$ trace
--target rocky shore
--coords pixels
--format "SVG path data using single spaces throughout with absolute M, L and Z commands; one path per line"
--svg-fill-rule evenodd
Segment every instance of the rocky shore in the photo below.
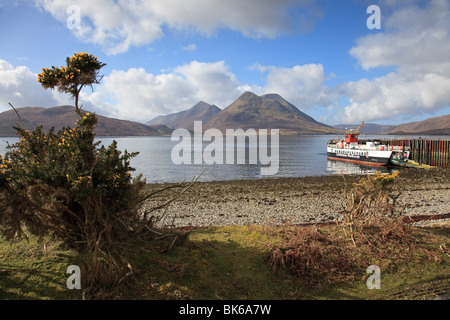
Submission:
M 244 180 L 205 182 L 197 182 L 181 195 L 182 188 L 169 189 L 154 196 L 145 203 L 144 208 L 151 208 L 161 204 L 173 197 L 179 196 L 166 208 L 156 211 L 156 216 L 160 218 L 158 226 L 193 227 L 211 226 L 215 225 L 282 224 L 287 223 L 296 224 L 329 222 L 336 219 L 342 209 L 342 197 L 345 190 L 349 188 L 363 176 L 351 175 L 341 176 L 335 175 L 293 178 L 274 178 L 255 180 Z M 401 170 L 393 191 L 402 193 L 397 200 L 399 205 L 405 207 L 405 216 L 426 216 L 450 214 L 450 168 L 441 168 L 423 169 L 411 168 L 407 170 Z M 174 184 L 148 184 L 149 191 L 155 191 Z

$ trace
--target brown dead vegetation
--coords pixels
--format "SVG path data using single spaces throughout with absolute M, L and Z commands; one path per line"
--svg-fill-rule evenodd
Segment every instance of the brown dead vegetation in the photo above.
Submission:
M 419 251 L 428 253 L 426 258 L 439 262 L 439 254 L 422 246 L 409 225 L 405 224 L 402 218 L 402 208 L 398 207 L 395 200 L 398 195 L 392 195 L 388 186 L 394 181 L 397 175 L 376 175 L 362 179 L 346 192 L 343 199 L 341 217 L 336 221 L 336 225 L 325 228 L 320 228 L 316 226 L 284 226 L 276 230 L 270 230 L 272 235 L 278 232 L 282 237 L 281 243 L 271 246 L 268 256 L 268 263 L 271 269 L 276 272 L 283 270 L 292 276 L 303 280 L 307 286 L 316 286 L 325 279 L 330 283 L 346 280 L 354 279 L 356 274 L 364 273 L 367 267 L 375 262 L 381 267 L 394 263 L 408 260 Z

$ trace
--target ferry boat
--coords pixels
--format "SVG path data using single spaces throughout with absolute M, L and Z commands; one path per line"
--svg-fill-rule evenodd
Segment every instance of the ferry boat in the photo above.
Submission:
M 364 122 L 355 130 L 346 130 L 345 139 L 341 140 L 337 139 L 328 141 L 327 146 L 327 158 L 334 160 L 345 161 L 367 165 L 376 166 L 386 166 L 390 161 L 392 154 L 399 151 L 397 147 L 392 147 L 380 143 L 380 141 L 374 140 L 359 141 L 359 130 L 363 127 Z

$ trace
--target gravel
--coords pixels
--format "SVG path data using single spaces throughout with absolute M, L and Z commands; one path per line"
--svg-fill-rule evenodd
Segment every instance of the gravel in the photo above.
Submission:
M 285 224 L 322 223 L 336 220 L 341 210 L 343 191 L 359 180 L 363 176 L 345 176 L 329 175 L 311 177 L 203 182 L 197 182 L 182 194 L 165 209 L 157 211 L 155 215 L 160 218 L 159 226 L 191 227 L 234 225 L 244 225 Z M 401 171 L 394 188 L 394 192 L 402 192 L 398 199 L 398 204 L 405 207 L 405 214 L 410 216 L 425 215 L 438 215 L 450 213 L 450 168 L 441 168 L 423 169 L 411 168 Z M 143 208 L 152 208 L 179 194 L 182 188 L 174 188 L 158 194 L 146 202 Z M 148 184 L 149 190 L 156 191 L 174 184 Z M 420 223 L 421 225 L 433 223 L 429 221 Z

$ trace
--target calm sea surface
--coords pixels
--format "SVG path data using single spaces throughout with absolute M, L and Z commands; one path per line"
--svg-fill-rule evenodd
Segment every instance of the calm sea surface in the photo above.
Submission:
M 327 140 L 338 136 L 318 135 L 300 135 L 296 136 L 279 136 L 279 166 L 278 173 L 272 176 L 261 175 L 261 167 L 266 167 L 270 165 L 261 165 L 259 159 L 257 164 L 249 164 L 248 156 L 244 164 L 226 164 L 226 155 L 227 147 L 224 142 L 224 164 L 174 164 L 171 157 L 172 149 L 180 142 L 172 141 L 170 137 L 99 137 L 95 140 L 106 146 L 117 140 L 119 150 L 126 150 L 130 152 L 139 152 L 139 155 L 132 159 L 131 164 L 136 170 L 134 174 L 142 173 L 147 182 L 180 182 L 184 180 L 189 181 L 203 173 L 198 181 L 232 180 L 245 179 L 315 176 L 337 174 L 362 174 L 373 173 L 377 171 L 386 172 L 393 169 L 372 167 L 337 161 L 327 160 L 326 151 Z M 0 154 L 5 155 L 7 143 L 13 144 L 19 140 L 15 138 L 8 138 L 0 137 Z M 245 148 L 247 154 L 257 147 L 257 144 L 247 143 Z M 391 138 L 388 136 L 363 136 L 360 138 L 378 138 L 382 139 Z M 211 143 L 212 142 L 203 142 L 200 152 Z M 448 139 L 448 137 L 432 137 L 436 138 Z M 267 147 L 270 156 L 270 143 Z

